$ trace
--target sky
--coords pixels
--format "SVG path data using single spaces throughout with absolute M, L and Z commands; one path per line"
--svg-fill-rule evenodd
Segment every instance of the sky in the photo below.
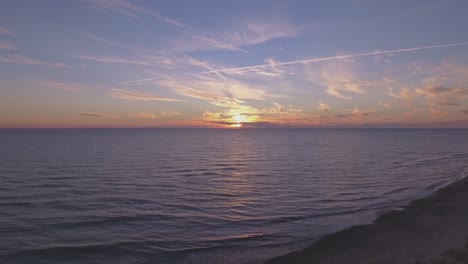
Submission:
M 196 0 L 145 0 L 7 0 L 0 2 L 0 128 L 171 127 L 216 127 L 220 128 L 295 127 L 468 127 L 468 2 L 463 0 L 431 1 L 380 1 L 362 0 L 330 1 Z

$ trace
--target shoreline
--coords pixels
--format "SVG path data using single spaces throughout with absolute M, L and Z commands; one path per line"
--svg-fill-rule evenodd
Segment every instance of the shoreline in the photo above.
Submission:
M 458 263 L 468 263 L 468 177 L 466 176 L 437 190 L 429 196 L 415 200 L 401 208 L 404 210 L 392 210 L 380 216 L 370 224 L 354 226 L 345 229 L 325 236 L 303 249 L 275 257 L 266 261 L 265 264 L 330 264 L 351 263 L 374 264 L 389 263 L 393 264 Z

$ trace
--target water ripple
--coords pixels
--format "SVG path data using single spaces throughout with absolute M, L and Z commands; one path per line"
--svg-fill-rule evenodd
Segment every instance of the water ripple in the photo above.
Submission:
M 172 263 L 181 264 L 204 263 L 257 263 L 269 257 L 302 247 L 321 236 L 354 224 L 367 223 L 386 210 L 404 205 L 411 200 L 428 194 L 468 173 L 468 143 L 465 130 L 457 130 L 204 130 L 162 129 L 164 130 L 20 130 L 0 131 L 0 219 L 0 263 Z

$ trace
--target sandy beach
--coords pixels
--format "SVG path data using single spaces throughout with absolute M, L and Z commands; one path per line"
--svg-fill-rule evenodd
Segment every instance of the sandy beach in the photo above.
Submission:
M 373 224 L 352 227 L 336 233 L 325 236 L 305 249 L 274 258 L 266 262 L 266 264 L 311 264 L 318 263 L 322 264 L 361 263 L 365 264 L 376 263 L 402 264 L 451 263 L 468 263 L 468 179 L 464 178 L 439 190 L 431 196 L 416 200 L 401 210 L 391 211 L 377 218 Z

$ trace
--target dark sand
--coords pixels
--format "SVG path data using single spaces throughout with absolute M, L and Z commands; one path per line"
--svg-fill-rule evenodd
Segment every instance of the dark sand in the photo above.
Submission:
M 372 224 L 352 227 L 324 237 L 305 249 L 274 258 L 265 263 L 269 264 L 313 264 L 318 263 L 322 264 L 371 263 L 388 264 L 445 263 L 468 263 L 468 243 L 466 239 L 468 235 L 468 177 L 441 189 L 431 196 L 414 201 L 402 210 L 391 211 L 381 216 Z

